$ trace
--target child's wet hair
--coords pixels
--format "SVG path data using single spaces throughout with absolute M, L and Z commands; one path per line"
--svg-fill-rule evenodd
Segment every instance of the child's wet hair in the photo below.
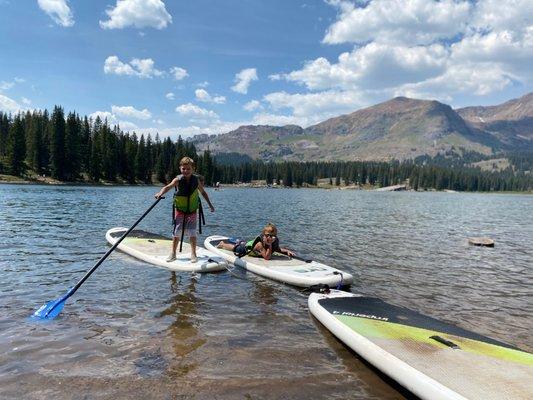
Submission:
M 272 223 L 270 222 L 269 221 L 263 229 L 262 232 L 264 234 L 268 233 L 272 233 L 275 235 L 277 235 L 277 229 L 275 225 Z
M 179 165 L 181 166 L 188 165 L 192 167 L 194 167 L 194 160 L 192 158 L 188 157 L 183 157 L 180 161 Z

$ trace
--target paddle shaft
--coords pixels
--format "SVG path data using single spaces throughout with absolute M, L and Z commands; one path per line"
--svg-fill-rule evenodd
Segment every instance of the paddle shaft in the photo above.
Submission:
M 85 275 L 69 292 L 66 298 L 70 297 L 90 276 L 103 262 L 116 248 L 123 240 L 145 217 L 157 204 L 160 200 L 165 197 L 159 197 L 139 219 L 123 234 L 120 238 L 92 268 Z

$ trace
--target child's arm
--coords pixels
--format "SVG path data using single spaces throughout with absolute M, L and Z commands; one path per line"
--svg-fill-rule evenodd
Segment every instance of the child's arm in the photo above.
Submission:
M 174 178 L 170 183 L 162 188 L 161 189 L 160 191 L 155 194 L 155 197 L 158 198 L 162 196 L 174 187 L 175 187 L 178 182 L 178 178 Z
M 210 208 L 210 211 L 214 213 L 215 209 L 211 202 L 207 193 L 204 188 L 202 183 L 199 180 L 198 185 L 198 189 L 202 195 L 204 197 Z
M 290 250 L 286 248 L 280 248 L 281 252 L 289 257 L 294 257 L 296 254 Z
M 272 246 L 266 246 L 260 242 L 258 243 L 257 243 L 254 249 L 255 251 L 260 253 L 262 257 L 266 260 L 270 260 L 272 256 Z

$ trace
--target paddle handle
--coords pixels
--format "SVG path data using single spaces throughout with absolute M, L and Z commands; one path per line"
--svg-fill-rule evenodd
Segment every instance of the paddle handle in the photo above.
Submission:
M 131 231 L 142 221 L 145 217 L 158 203 L 162 199 L 165 197 L 158 197 L 156 200 L 145 212 L 115 243 L 106 253 L 105 255 L 101 257 L 99 261 L 92 267 L 74 287 L 70 289 L 65 297 L 65 301 L 69 297 L 73 295 L 78 289 L 90 276 L 103 262 L 116 248 Z

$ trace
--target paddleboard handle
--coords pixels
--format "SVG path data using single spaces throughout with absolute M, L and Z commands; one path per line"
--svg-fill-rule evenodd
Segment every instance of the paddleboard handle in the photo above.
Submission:
M 460 349 L 460 346 L 459 346 L 453 342 L 442 337 L 437 335 L 430 336 L 430 338 L 453 349 Z

